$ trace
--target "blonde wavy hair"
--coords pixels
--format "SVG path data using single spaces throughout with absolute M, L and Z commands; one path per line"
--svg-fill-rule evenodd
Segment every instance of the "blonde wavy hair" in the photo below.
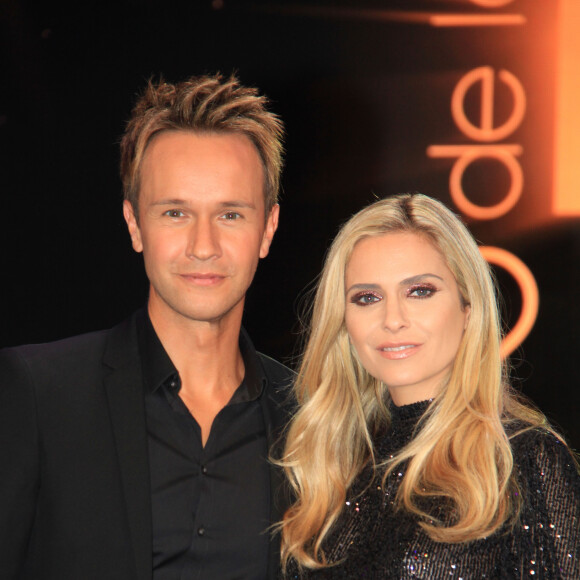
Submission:
M 390 423 L 388 392 L 384 384 L 367 373 L 351 347 L 345 325 L 345 272 L 355 245 L 364 238 L 402 231 L 425 235 L 442 254 L 455 277 L 464 305 L 470 305 L 470 315 L 452 370 L 423 417 L 417 435 L 393 459 L 384 463 L 385 477 L 404 461 L 407 469 L 397 494 L 398 507 L 418 515 L 422 528 L 434 541 L 456 543 L 486 537 L 517 516 L 519 495 L 514 493 L 516 485 L 512 472 L 513 458 L 506 427 L 512 422 L 518 432 L 540 425 L 550 429 L 543 415 L 521 400 L 508 386 L 506 366 L 500 356 L 501 331 L 494 282 L 487 262 L 482 258 L 475 240 L 460 220 L 440 202 L 420 194 L 403 194 L 375 202 L 355 215 L 341 228 L 328 253 L 313 302 L 308 339 L 294 388 L 300 408 L 289 428 L 282 463 L 296 498 L 280 524 L 282 535 L 282 565 L 293 559 L 302 567 L 319 568 L 327 565 L 322 542 L 343 510 L 347 492 L 354 480 L 369 462 L 376 468 L 372 436 Z M 454 507 L 453 522 L 440 522 L 420 507 L 422 498 L 442 498 Z

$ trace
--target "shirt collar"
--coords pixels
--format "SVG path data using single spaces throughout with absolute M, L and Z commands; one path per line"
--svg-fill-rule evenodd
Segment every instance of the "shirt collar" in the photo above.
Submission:
M 154 392 L 162 386 L 178 378 L 178 372 L 158 337 L 149 318 L 146 307 L 137 314 L 137 326 L 139 349 L 141 356 L 145 392 L 149 394 Z M 260 397 L 267 379 L 255 349 L 246 331 L 241 327 L 239 341 L 240 351 L 244 362 L 245 376 L 229 403 L 230 404 L 255 400 Z

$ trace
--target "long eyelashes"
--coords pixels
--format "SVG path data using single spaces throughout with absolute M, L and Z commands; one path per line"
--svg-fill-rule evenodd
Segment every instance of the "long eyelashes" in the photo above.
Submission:
M 362 291 L 353 295 L 350 299 L 351 303 L 360 305 L 365 306 L 376 302 L 382 300 L 382 296 L 374 291 Z
M 406 296 L 413 299 L 426 299 L 431 297 L 439 290 L 432 284 L 428 283 L 414 284 L 406 290 Z M 363 290 L 351 296 L 349 301 L 354 304 L 361 306 L 367 306 L 383 300 L 383 296 L 378 292 L 370 290 Z
M 407 290 L 407 295 L 414 298 L 423 299 L 430 297 L 437 292 L 437 288 L 433 285 L 428 283 L 423 283 L 412 286 Z

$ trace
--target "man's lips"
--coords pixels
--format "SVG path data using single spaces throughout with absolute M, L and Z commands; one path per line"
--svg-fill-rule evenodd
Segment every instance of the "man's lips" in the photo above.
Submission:
M 393 343 L 383 344 L 376 348 L 377 350 L 382 357 L 391 360 L 395 360 L 407 358 L 415 354 L 422 344 L 409 342 L 410 343 Z
M 180 274 L 181 277 L 187 281 L 195 285 L 204 286 L 210 286 L 218 284 L 225 279 L 224 275 L 216 273 L 187 273 L 185 274 Z

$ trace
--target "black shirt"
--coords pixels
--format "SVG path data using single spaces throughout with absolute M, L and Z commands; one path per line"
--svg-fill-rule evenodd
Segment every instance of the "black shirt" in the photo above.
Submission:
M 252 345 L 243 331 L 240 336 L 240 347 L 245 367 L 245 377 L 229 402 L 215 417 L 206 445 L 202 447 L 200 427 L 179 396 L 180 382 L 178 373 L 158 338 L 147 316 L 139 323 L 139 345 L 142 358 L 151 481 L 153 547 L 153 580 L 202 579 L 228 579 L 261 580 L 267 576 L 270 515 L 270 487 L 265 424 L 259 400 L 266 380 Z

